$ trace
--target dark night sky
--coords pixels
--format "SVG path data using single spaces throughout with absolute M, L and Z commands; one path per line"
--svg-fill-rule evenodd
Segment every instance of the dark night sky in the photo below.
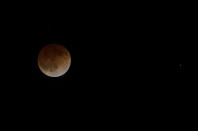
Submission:
M 183 118 L 183 113 L 189 108 L 190 102 L 194 105 L 193 98 L 197 92 L 196 86 L 192 85 L 197 81 L 197 55 L 195 26 L 197 23 L 193 14 L 181 9 L 156 6 L 153 8 L 142 2 L 139 6 L 128 4 L 118 5 L 114 6 L 110 3 L 89 5 L 66 4 L 49 6 L 45 4 L 39 9 L 35 6 L 30 10 L 22 10 L 22 13 L 17 13 L 12 17 L 8 15 L 12 20 L 5 19 L 1 25 L 3 47 L 1 53 L 2 69 L 1 75 L 8 81 L 0 80 L 3 82 L 1 90 L 2 95 L 2 99 L 7 105 L 11 105 L 11 110 L 8 114 L 13 112 L 19 115 L 22 115 L 15 110 L 27 111 L 26 116 L 36 122 L 40 120 L 43 125 L 43 119 L 39 119 L 42 117 L 50 120 L 54 117 L 60 116 L 62 118 L 52 120 L 67 120 L 76 125 L 75 121 L 87 123 L 86 119 L 92 120 L 96 118 L 101 122 L 106 121 L 108 117 L 116 120 L 121 116 L 127 116 L 135 114 L 141 119 L 148 114 L 153 115 L 146 118 L 154 118 L 153 113 L 157 116 L 156 120 L 167 117 L 168 121 L 172 120 L 175 123 L 174 117 Z M 42 47 L 50 43 L 59 43 L 65 46 L 71 52 L 71 66 L 68 72 L 63 76 L 56 78 L 50 78 L 41 73 L 38 67 L 37 62 L 38 53 Z M 184 71 L 177 73 L 176 64 L 184 64 Z M 22 118 L 18 116 L 14 118 Z
M 68 11 L 60 14 L 56 12 L 54 15 L 47 13 L 49 15 L 41 15 L 41 17 L 36 19 L 36 20 L 31 28 L 32 32 L 30 45 L 32 53 L 32 89 L 40 91 L 45 91 L 62 88 L 63 92 L 61 93 L 75 94 L 76 98 L 85 98 L 89 96 L 97 96 L 101 93 L 104 97 L 113 92 L 112 96 L 121 91 L 121 94 L 133 91 L 138 91 L 142 90 L 149 91 L 146 87 L 140 88 L 131 88 L 130 86 L 147 83 L 149 84 L 164 83 L 182 83 L 186 81 L 186 74 L 193 74 L 196 72 L 194 59 L 196 54 L 192 48 L 193 46 L 193 32 L 190 32 L 191 26 L 188 22 L 184 20 L 186 17 L 191 18 L 188 14 L 175 14 L 171 12 L 143 12 L 134 13 L 129 19 L 130 13 L 121 13 L 117 11 L 113 13 L 107 9 L 105 13 L 98 10 L 92 12 L 88 11 Z M 48 43 L 59 43 L 67 47 L 71 54 L 72 58 L 72 62 L 70 70 L 63 76 L 58 78 L 50 78 L 42 74 L 38 68 L 37 63 L 37 56 L 40 49 Z M 176 68 L 176 64 L 184 64 L 184 70 L 178 73 Z M 171 88 L 170 90 L 177 90 L 176 85 L 175 88 Z M 154 90 L 158 87 L 154 87 L 150 90 Z
M 40 88 L 51 87 L 59 87 L 64 88 L 70 86 L 75 83 L 89 79 L 96 81 L 100 81 L 98 78 L 101 74 L 106 82 L 106 77 L 117 74 L 124 75 L 124 72 L 132 71 L 135 75 L 139 72 L 148 75 L 150 72 L 158 75 L 170 73 L 174 74 L 176 71 L 176 64 L 180 64 L 187 63 L 189 55 L 187 53 L 190 48 L 186 43 L 190 39 L 190 35 L 186 33 L 188 29 L 187 27 L 181 27 L 183 22 L 180 21 L 183 16 L 172 17 L 168 18 L 163 21 L 164 18 L 160 17 L 158 23 L 149 22 L 156 19 L 154 16 L 147 17 L 145 13 L 145 18 L 141 18 L 138 16 L 134 16 L 133 24 L 131 25 L 129 20 L 124 15 L 113 15 L 109 16 L 108 14 L 101 16 L 100 12 L 96 12 L 91 15 L 91 13 L 86 16 L 83 14 L 72 12 L 74 14 L 65 15 L 65 18 L 61 15 L 48 16 L 41 19 L 37 19 L 32 28 L 33 33 L 31 44 L 33 65 L 32 77 L 33 83 L 46 85 Z M 40 49 L 48 43 L 59 43 L 64 45 L 71 52 L 72 60 L 71 68 L 65 76 L 52 79 L 47 77 L 40 72 L 37 66 L 37 56 Z M 144 20 L 148 20 L 147 24 L 144 24 Z M 121 20 L 115 20 L 120 16 Z M 82 71 L 84 76 L 82 78 Z

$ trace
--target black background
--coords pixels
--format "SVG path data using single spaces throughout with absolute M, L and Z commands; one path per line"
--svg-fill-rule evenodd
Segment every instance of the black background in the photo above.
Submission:
M 150 83 L 156 83 L 154 80 L 167 83 L 169 82 L 180 81 L 181 77 L 185 80 L 186 73 L 191 77 L 197 72 L 195 59 L 196 55 L 195 40 L 195 35 L 194 31 L 196 27 L 194 25 L 195 19 L 191 10 L 179 9 L 172 7 L 168 9 L 162 7 L 150 8 L 121 8 L 104 6 L 103 10 L 96 6 L 88 8 L 84 8 L 72 5 L 67 8 L 60 6 L 46 6 L 45 8 L 39 7 L 37 11 L 34 10 L 28 11 L 27 15 L 20 15 L 15 18 L 15 23 L 5 27 L 5 31 L 8 27 L 11 31 L 7 32 L 13 39 L 5 38 L 6 43 L 17 43 L 12 45 L 7 44 L 6 48 L 11 47 L 13 55 L 9 55 L 14 58 L 15 67 L 21 69 L 16 71 L 15 76 L 17 83 L 23 79 L 30 84 L 30 88 L 34 90 L 43 91 L 59 88 L 65 91 L 75 89 L 80 91 L 88 92 L 93 89 L 97 92 L 92 86 L 95 85 L 101 86 L 101 92 L 106 92 L 102 89 L 111 91 L 113 87 L 119 90 L 115 85 L 128 86 L 139 83 L 143 83 L 147 81 Z M 37 66 L 37 57 L 38 53 L 43 46 L 50 43 L 59 43 L 64 45 L 71 52 L 72 58 L 72 64 L 71 68 L 67 74 L 59 78 L 49 78 L 41 73 Z M 176 73 L 176 63 L 185 63 L 185 73 Z M 19 80 L 17 79 L 19 74 L 22 75 Z M 126 90 L 131 90 L 131 88 L 126 88 Z
M 12 11 L 11 15 L 4 15 L 8 19 L 3 19 L 2 28 L 2 41 L 4 43 L 1 50 L 2 64 L 3 88 L 1 88 L 5 100 L 10 99 L 18 104 L 22 101 L 22 104 L 29 108 L 42 113 L 49 117 L 47 113 L 50 109 L 55 109 L 57 113 L 63 111 L 62 115 L 66 114 L 73 119 L 78 116 L 85 118 L 90 114 L 102 116 L 106 119 L 105 114 L 109 114 L 113 118 L 116 109 L 130 110 L 131 106 L 135 112 L 142 112 L 142 114 L 146 114 L 154 108 L 156 112 L 166 110 L 165 115 L 169 116 L 173 108 L 178 117 L 182 105 L 191 103 L 195 98 L 196 89 L 194 85 L 196 78 L 197 68 L 196 55 L 197 57 L 196 44 L 196 23 L 192 8 L 188 10 L 179 6 L 165 7 L 161 5 L 152 7 L 142 3 L 138 6 L 124 5 L 114 5 L 106 3 L 101 5 L 95 4 L 91 5 L 84 3 L 82 7 L 81 3 L 57 5 L 53 3 L 52 5 L 32 6 L 33 7 L 26 6 L 27 9 L 16 12 Z M 65 46 L 70 51 L 72 60 L 71 67 L 69 71 L 63 76 L 56 78 L 50 78 L 41 73 L 37 65 L 37 57 L 40 49 L 48 43 L 59 43 Z M 176 66 L 179 62 L 185 64 L 185 71 L 180 73 L 176 73 Z M 145 113 L 144 109 L 147 109 L 147 113 Z
M 142 90 L 152 92 L 157 89 L 162 90 L 155 86 L 159 85 L 163 86 L 173 85 L 173 88 L 168 89 L 166 93 L 171 90 L 178 91 L 177 85 L 187 82 L 186 74 L 190 77 L 197 72 L 195 67 L 196 63 L 195 61 L 196 51 L 195 52 L 194 29 L 193 22 L 195 22 L 193 15 L 183 10 L 178 11 L 177 9 L 173 8 L 169 10 L 157 8 L 155 9 L 151 9 L 145 8 L 145 10 L 125 8 L 127 9 L 108 8 L 108 6 L 102 11 L 98 8 L 91 7 L 87 9 L 73 7 L 72 9 L 59 8 L 55 11 L 50 9 L 43 12 L 33 19 L 35 21 L 29 31 L 31 40 L 30 45 L 32 53 L 32 72 L 31 83 L 33 83 L 32 89 L 40 91 L 53 91 L 54 89 L 61 88 L 62 92 L 73 94 L 78 98 L 85 98 L 86 95 L 90 96 L 97 96 L 103 93 L 107 98 L 111 92 L 127 92 L 136 91 L 138 92 Z M 59 78 L 49 78 L 41 73 L 37 66 L 37 56 L 40 49 L 48 43 L 61 43 L 71 51 L 72 59 L 72 64 L 71 68 L 67 74 Z M 185 64 L 185 72 L 176 73 L 176 64 L 180 63 Z M 143 87 L 142 89 L 129 87 L 137 85 L 138 84 L 142 86 L 145 84 L 154 86 L 151 88 Z

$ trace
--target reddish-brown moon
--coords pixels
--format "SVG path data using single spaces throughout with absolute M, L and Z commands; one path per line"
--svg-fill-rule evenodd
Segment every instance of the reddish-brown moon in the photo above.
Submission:
M 63 75 L 69 70 L 71 63 L 71 56 L 68 50 L 63 46 L 59 44 L 49 44 L 42 48 L 38 56 L 38 65 L 40 70 L 46 75 L 50 77 L 58 77 Z

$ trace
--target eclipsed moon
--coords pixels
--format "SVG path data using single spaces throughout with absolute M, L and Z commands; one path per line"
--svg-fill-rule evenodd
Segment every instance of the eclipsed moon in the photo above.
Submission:
M 71 64 L 71 57 L 69 52 L 64 46 L 57 44 L 49 44 L 42 48 L 38 56 L 38 65 L 40 70 L 46 75 L 50 77 L 58 77 L 63 75 L 68 71 Z

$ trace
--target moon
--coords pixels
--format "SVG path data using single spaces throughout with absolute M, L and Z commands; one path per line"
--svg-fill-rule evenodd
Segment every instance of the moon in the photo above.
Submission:
M 71 63 L 71 56 L 68 50 L 63 46 L 59 44 L 49 44 L 45 46 L 40 50 L 38 57 L 38 66 L 41 71 L 41 72 L 50 77 L 58 77 L 63 75 L 69 70 Z

